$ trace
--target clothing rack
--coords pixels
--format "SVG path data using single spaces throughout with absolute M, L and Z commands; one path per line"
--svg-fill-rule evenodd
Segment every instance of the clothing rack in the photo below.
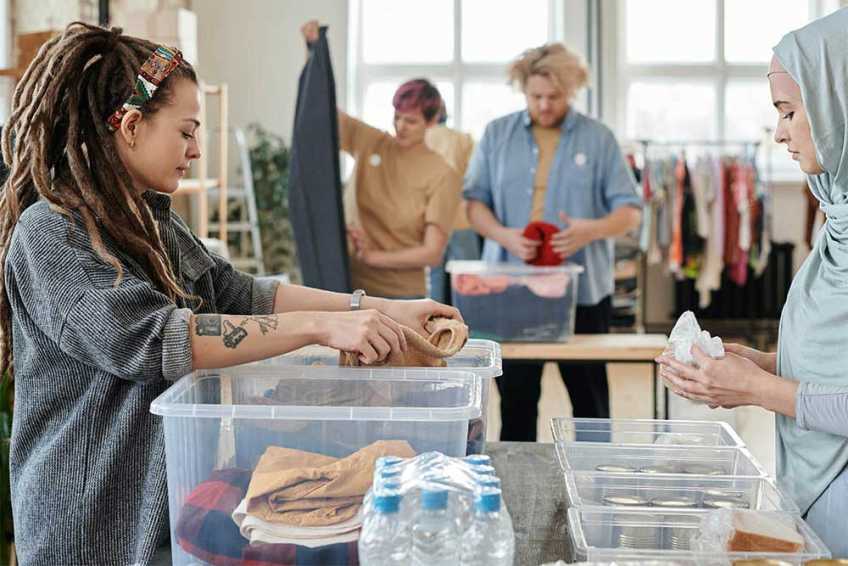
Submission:
M 743 156 L 750 158 L 756 167 L 758 153 L 763 143 L 759 140 L 729 139 L 722 140 L 706 139 L 682 140 L 661 140 L 639 139 L 632 142 L 641 149 L 643 164 L 648 161 L 649 152 L 651 148 L 678 148 L 685 153 L 687 148 L 738 148 L 744 151 Z M 637 278 L 639 293 L 639 308 L 637 314 L 637 327 L 642 331 L 648 327 L 648 331 L 657 331 L 656 324 L 646 324 L 647 304 L 647 277 L 648 265 L 646 253 L 641 253 Z M 761 170 L 760 181 L 767 195 L 771 195 L 772 183 L 771 159 L 769 153 L 765 157 L 765 170 Z M 752 324 L 758 321 L 750 321 L 746 328 L 762 328 L 763 332 L 751 332 L 753 338 L 759 343 L 771 339 L 772 329 L 770 324 Z M 717 319 L 710 322 L 721 324 L 739 322 L 731 319 Z M 669 326 L 665 331 L 671 331 Z

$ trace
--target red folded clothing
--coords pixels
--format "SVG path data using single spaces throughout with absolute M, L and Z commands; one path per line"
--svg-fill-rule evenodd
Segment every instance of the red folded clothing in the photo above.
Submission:
M 565 258 L 554 251 L 552 245 L 552 239 L 555 234 L 560 231 L 558 227 L 548 222 L 530 222 L 524 229 L 523 236 L 529 239 L 542 242 L 538 249 L 536 256 L 525 262 L 531 265 L 540 266 L 554 266 L 559 265 L 563 262 Z

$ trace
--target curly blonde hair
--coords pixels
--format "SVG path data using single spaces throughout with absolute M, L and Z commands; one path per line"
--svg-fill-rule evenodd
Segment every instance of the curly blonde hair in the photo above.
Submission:
M 550 43 L 542 46 L 526 50 L 511 63 L 508 70 L 509 82 L 524 91 L 529 78 L 534 75 L 539 75 L 548 78 L 563 91 L 569 100 L 573 99 L 577 92 L 588 83 L 589 75 L 588 69 L 580 57 L 560 43 Z

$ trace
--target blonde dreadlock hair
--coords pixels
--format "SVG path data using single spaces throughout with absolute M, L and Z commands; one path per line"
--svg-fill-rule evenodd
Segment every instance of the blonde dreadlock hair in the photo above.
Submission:
M 0 380 L 5 372 L 12 376 L 12 347 L 11 308 L 5 284 L 5 263 L 13 231 L 22 212 L 42 197 L 72 222 L 81 219 L 98 256 L 117 270 L 116 286 L 123 277 L 122 263 L 104 246 L 104 235 L 143 267 L 159 290 L 174 300 L 189 297 L 178 284 L 150 209 L 133 185 L 128 171 L 119 157 L 113 133 L 109 129 L 106 119 L 130 97 L 139 69 L 158 46 L 148 41 L 123 35 L 119 28 L 108 29 L 79 22 L 67 26 L 63 33 L 44 44 L 18 83 L 13 96 L 11 116 L 2 132 L 2 155 L 11 172 L 0 190 L 0 363 Z M 191 64 L 182 62 L 157 89 L 154 95 L 140 110 L 150 116 L 170 101 L 174 85 L 179 78 L 198 82 Z

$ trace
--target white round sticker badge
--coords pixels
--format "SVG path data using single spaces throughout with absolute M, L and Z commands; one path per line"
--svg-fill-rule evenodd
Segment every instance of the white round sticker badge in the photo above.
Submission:
M 581 152 L 575 155 L 574 160 L 575 164 L 579 167 L 581 167 L 585 165 L 587 161 L 587 155 Z
M 370 165 L 374 166 L 375 167 L 379 166 L 381 163 L 381 157 L 380 155 L 375 153 L 375 154 L 370 155 L 369 160 Z

